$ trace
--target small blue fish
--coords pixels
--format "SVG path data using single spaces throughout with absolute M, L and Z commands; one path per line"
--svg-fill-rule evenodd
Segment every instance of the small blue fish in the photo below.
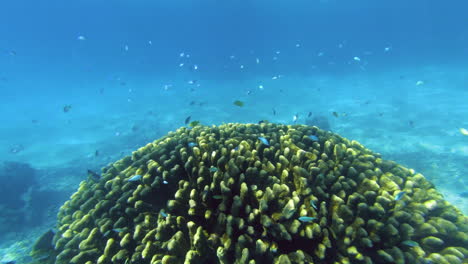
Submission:
M 420 245 L 416 242 L 411 240 L 406 240 L 402 242 L 402 246 L 403 245 L 411 247 L 415 247 Z
M 300 221 L 306 223 L 314 221 L 316 218 L 317 217 L 315 217 L 302 216 L 297 219 Z
M 167 184 L 169 183 L 165 180 L 163 180 L 163 184 Z
M 128 178 L 128 182 L 133 182 L 140 181 L 142 177 L 142 175 L 136 175 L 132 176 L 129 180 Z
M 163 211 L 162 209 L 160 212 L 160 215 L 164 218 L 165 218 L 169 215 Z
M 213 173 L 218 171 L 218 168 L 214 167 L 212 167 L 209 169 L 211 173 L 212 171 Z
M 266 138 L 262 137 L 258 137 L 258 138 L 264 145 L 269 146 L 270 146 L 268 140 Z
M 317 210 L 317 206 L 315 202 L 312 200 L 310 200 L 310 205 L 316 210 Z
M 320 139 L 315 135 L 309 135 L 308 137 L 313 141 L 317 141 Z
M 123 232 L 126 229 L 122 228 L 116 228 L 109 230 L 104 233 L 103 236 L 108 237 L 112 232 L 119 233 Z
M 239 149 L 239 146 L 237 146 L 233 149 L 236 151 L 240 150 Z
M 399 192 L 395 197 L 394 200 L 397 201 L 401 200 L 403 196 L 404 196 L 406 192 L 404 191 Z
M 188 147 L 192 148 L 193 147 L 197 146 L 197 143 L 193 142 L 189 142 L 188 145 Z

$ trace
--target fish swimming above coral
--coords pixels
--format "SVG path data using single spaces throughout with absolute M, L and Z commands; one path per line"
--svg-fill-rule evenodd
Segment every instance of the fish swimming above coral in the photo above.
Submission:
M 81 183 L 77 192 L 60 208 L 50 261 L 40 264 L 137 263 L 141 264 L 164 263 L 313 263 L 330 264 L 363 263 L 466 263 L 468 259 L 468 218 L 444 198 L 425 177 L 392 161 L 387 160 L 358 143 L 312 126 L 264 123 L 259 124 L 226 124 L 219 126 L 196 126 L 192 128 L 183 127 L 137 150 L 103 169 L 100 182 L 86 181 Z M 136 175 L 144 175 L 136 185 L 127 181 Z M 395 202 L 395 195 L 404 191 L 403 202 Z M 196 139 L 199 146 L 192 148 L 186 144 Z M 268 139 L 271 143 L 268 148 L 258 135 Z M 120 227 L 122 232 L 109 232 L 107 237 L 102 234 Z M 308 135 L 316 135 L 321 141 L 311 141 Z M 163 179 L 171 183 L 167 185 L 160 184 Z M 215 174 L 209 169 L 213 167 L 217 168 Z
M 268 141 L 265 137 L 258 137 L 258 138 L 262 144 L 267 145 L 265 146 L 270 146 L 269 142 Z
M 138 174 L 139 175 L 135 175 L 131 177 L 126 181 L 130 182 L 136 182 L 141 180 L 142 179 L 142 175 Z
M 243 101 L 237 100 L 233 102 L 234 105 L 239 107 L 243 107 L 245 104 Z

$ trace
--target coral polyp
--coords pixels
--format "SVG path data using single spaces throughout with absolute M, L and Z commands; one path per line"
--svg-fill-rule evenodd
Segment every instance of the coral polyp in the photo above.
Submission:
M 366 263 L 463 263 L 468 257 L 468 219 L 457 209 L 448 203 L 423 176 L 394 162 L 385 160 L 360 144 L 316 127 L 297 125 L 292 126 L 263 123 L 259 125 L 249 124 L 227 124 L 219 126 L 196 126 L 190 129 L 182 128 L 137 150 L 132 155 L 103 168 L 101 180 L 82 182 L 77 192 L 62 206 L 58 215 L 58 230 L 53 240 L 55 247 L 52 258 L 57 264 L 72 263 L 137 263 L 141 264 L 166 263 Z M 135 175 L 141 175 L 140 181 L 128 181 Z M 264 138 L 270 144 L 265 144 L 258 138 Z M 197 143 L 189 148 L 189 142 Z

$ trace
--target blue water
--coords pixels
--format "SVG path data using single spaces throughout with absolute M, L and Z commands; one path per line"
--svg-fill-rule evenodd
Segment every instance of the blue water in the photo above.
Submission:
M 17 0 L 2 3 L 0 10 L 0 160 L 27 164 L 36 170 L 35 181 L 21 195 L 25 201 L 20 207 L 2 211 L 0 215 L 1 261 L 17 259 L 28 250 L 28 243 L 53 224 L 58 207 L 75 191 L 80 181 L 86 178 L 86 169 L 97 170 L 108 163 L 129 154 L 138 147 L 182 126 L 187 116 L 206 125 L 239 122 L 255 123 L 261 120 L 292 124 L 294 114 L 298 117 L 297 123 L 305 124 L 309 115 L 327 117 L 333 131 L 360 142 L 369 148 L 420 172 L 436 184 L 437 188 L 466 214 L 468 201 L 461 193 L 468 191 L 467 169 L 468 137 L 459 132 L 460 128 L 468 128 L 468 18 L 466 1 L 347 1 L 343 0 L 275 1 L 145 1 L 99 1 Z M 10 173 L 0 175 L 3 183 L 14 182 Z M 246 102 L 244 108 L 233 105 L 235 100 Z M 48 201 L 39 206 L 30 201 Z M 72 106 L 68 112 L 63 111 L 65 106 Z

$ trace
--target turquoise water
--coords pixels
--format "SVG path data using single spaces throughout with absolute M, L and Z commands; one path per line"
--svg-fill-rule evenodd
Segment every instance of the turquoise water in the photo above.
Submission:
M 6 189 L 0 208 L 0 261 L 23 261 L 31 241 L 48 228 L 53 227 L 58 208 L 76 189 L 88 169 L 95 170 L 128 154 L 133 150 L 182 126 L 188 116 L 206 125 L 234 122 L 255 123 L 261 120 L 287 124 L 304 124 L 316 117 L 326 118 L 332 131 L 348 138 L 357 140 L 370 149 L 422 173 L 436 185 L 449 201 L 468 214 L 468 180 L 467 176 L 468 138 L 459 128 L 468 128 L 468 31 L 467 4 L 463 1 L 347 1 L 341 0 L 291 1 L 38 1 L 4 1 L 0 10 L 0 84 L 1 97 L 0 162 L 29 165 L 35 172 L 21 178 L 5 168 L 0 176 Z M 237 99 L 245 103 L 242 108 L 233 104 Z

